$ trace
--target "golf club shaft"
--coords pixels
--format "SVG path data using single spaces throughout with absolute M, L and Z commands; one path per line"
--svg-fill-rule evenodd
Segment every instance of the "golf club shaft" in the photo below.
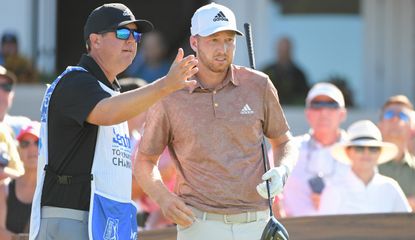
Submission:
M 244 26 L 248 52 L 250 67 L 255 70 L 255 58 L 253 45 L 252 32 L 250 23 L 245 23 Z M 269 162 L 267 154 L 266 146 L 265 137 L 263 137 L 261 146 L 264 166 L 264 171 L 267 172 L 269 168 Z M 266 184 L 268 197 L 268 201 L 270 212 L 270 216 L 272 217 L 273 216 L 272 205 L 272 200 L 270 196 L 270 193 L 269 180 L 266 180 Z
M 245 23 L 244 25 L 246 41 L 247 43 L 248 56 L 249 58 L 250 66 L 252 69 L 256 69 L 255 62 L 255 58 L 253 44 L 252 31 L 250 23 Z

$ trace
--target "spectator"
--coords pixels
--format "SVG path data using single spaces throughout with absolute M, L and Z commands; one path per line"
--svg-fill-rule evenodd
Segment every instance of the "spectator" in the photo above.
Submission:
M 31 61 L 30 61 L 20 54 L 19 51 L 18 39 L 15 33 L 7 32 L 2 35 L 1 41 L 1 57 L 5 63 L 1 63 L 0 59 L 0 64 L 4 65 L 6 68 L 12 71 L 16 74 L 18 83 L 38 83 L 38 74 Z
M 29 222 L 31 210 L 31 205 L 36 185 L 37 159 L 38 153 L 38 145 L 40 129 L 40 122 L 32 122 L 22 130 L 17 138 L 19 143 L 19 153 L 24 165 L 25 174 L 13 180 L 7 184 L 4 183 L 0 185 L 0 239 L 6 240 L 11 239 L 19 233 L 27 233 L 29 229 Z
M 140 210 L 137 214 L 137 218 L 138 226 L 147 230 L 161 228 L 173 223 L 165 218 L 158 205 L 146 195 L 136 181 L 132 180 L 132 198 L 137 204 Z M 169 152 L 166 147 L 160 158 L 158 166 L 163 180 L 172 192 L 175 182 L 176 174 L 174 165 L 170 158 Z M 128 120 L 131 144 L 133 149 L 131 158 L 134 163 L 136 155 L 138 144 L 141 138 L 141 130 L 144 125 L 146 115 L 146 111 Z M 125 92 L 145 86 L 147 84 L 144 80 L 137 78 L 124 78 L 119 80 L 121 88 L 121 92 Z
M 383 137 L 384 141 L 394 143 L 398 148 L 398 153 L 392 161 L 379 165 L 379 172 L 384 175 L 395 179 L 403 190 L 409 201 L 413 209 L 415 209 L 415 156 L 410 153 L 408 147 L 412 134 L 412 119 L 413 105 L 405 95 L 396 95 L 390 97 L 384 104 L 382 108 L 380 120 L 378 124 Z
M 321 199 L 320 214 L 348 214 L 371 213 L 404 212 L 410 212 L 411 208 L 402 190 L 397 182 L 393 179 L 377 173 L 376 165 L 390 161 L 398 152 L 397 147 L 391 143 L 382 142 L 382 137 L 378 128 L 371 121 L 365 120 L 354 122 L 348 129 L 348 135 L 350 139 L 348 142 L 336 144 L 332 150 L 333 157 L 340 162 L 352 165 L 345 178 L 333 182 L 324 190 Z
M 0 123 L 0 182 L 4 182 L 5 180 L 9 180 L 20 176 L 24 174 L 24 170 L 23 165 L 20 159 L 18 151 L 16 147 L 15 141 L 11 135 L 9 127 L 3 123 Z
M 301 69 L 294 61 L 292 58 L 292 44 L 291 40 L 287 37 L 282 37 L 276 44 L 275 50 L 276 48 L 277 61 L 274 63 L 264 68 L 263 72 L 267 74 L 270 78 L 275 87 L 278 89 L 279 99 L 281 104 L 294 105 L 303 105 L 306 95 L 309 90 L 309 86 L 305 75 Z
M 30 119 L 26 117 L 20 116 L 11 116 L 7 114 L 7 113 L 11 107 L 14 97 L 14 93 L 13 88 L 17 80 L 15 74 L 0 65 L 0 122 L 3 122 L 9 126 L 13 131 L 13 138 L 17 136 L 22 126 L 26 125 L 30 123 Z
M 155 31 L 147 34 L 143 37 L 140 54 L 137 55 L 130 67 L 126 70 L 126 74 L 129 76 L 141 78 L 150 83 L 159 78 L 167 74 L 170 68 L 170 64 L 166 57 L 167 47 L 163 36 L 161 32 Z
M 340 90 L 332 84 L 328 83 L 317 83 L 312 87 L 307 96 L 305 113 L 310 129 L 309 133 L 296 137 L 296 139 L 299 149 L 299 158 L 291 174 L 288 178 L 283 194 L 283 207 L 287 216 L 299 216 L 316 215 L 318 211 L 320 196 L 325 186 L 335 179 L 343 176 L 348 168 L 348 166 L 333 159 L 330 153 L 330 149 L 333 145 L 346 139 L 346 133 L 339 127 L 346 118 L 347 113 L 343 96 Z

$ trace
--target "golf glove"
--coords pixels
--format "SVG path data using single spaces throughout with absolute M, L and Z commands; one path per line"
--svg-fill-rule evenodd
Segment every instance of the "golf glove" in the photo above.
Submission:
M 271 199 L 283 191 L 283 187 L 285 183 L 285 180 L 287 176 L 287 172 L 285 167 L 283 166 L 281 167 L 276 167 L 272 168 L 265 173 L 262 177 L 263 182 L 257 185 L 256 189 L 260 196 L 266 199 L 268 199 L 268 195 L 267 191 L 266 180 L 269 180 L 270 195 Z

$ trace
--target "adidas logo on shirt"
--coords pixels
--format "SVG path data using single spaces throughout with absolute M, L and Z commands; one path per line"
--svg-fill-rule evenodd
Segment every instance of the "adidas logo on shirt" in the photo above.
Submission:
M 241 109 L 240 114 L 244 115 L 249 114 L 253 114 L 254 112 L 249 106 L 248 104 L 244 104 L 246 105 Z
M 222 11 L 220 11 L 214 18 L 213 20 L 214 22 L 219 21 L 229 21 L 227 17 L 226 19 L 226 17 Z

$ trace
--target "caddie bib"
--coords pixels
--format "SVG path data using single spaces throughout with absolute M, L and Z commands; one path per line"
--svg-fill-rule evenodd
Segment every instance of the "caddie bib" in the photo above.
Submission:
M 99 126 L 95 151 L 91 173 L 92 173 L 90 207 L 89 212 L 88 233 L 90 239 L 116 240 L 121 239 L 137 239 L 137 229 L 136 214 L 137 210 L 135 204 L 131 199 L 132 178 L 131 147 L 127 123 L 124 122 L 116 125 L 106 126 Z M 72 71 L 88 71 L 83 68 L 78 66 L 67 68 L 47 89 L 42 102 L 41 111 L 41 130 L 39 142 L 39 154 L 37 176 L 37 184 L 32 204 L 32 208 L 29 239 L 34 240 L 39 232 L 41 215 L 41 198 L 45 174 L 45 167 L 48 163 L 48 113 L 49 101 L 56 86 L 64 75 Z M 98 81 L 101 88 L 113 96 L 120 94 Z

